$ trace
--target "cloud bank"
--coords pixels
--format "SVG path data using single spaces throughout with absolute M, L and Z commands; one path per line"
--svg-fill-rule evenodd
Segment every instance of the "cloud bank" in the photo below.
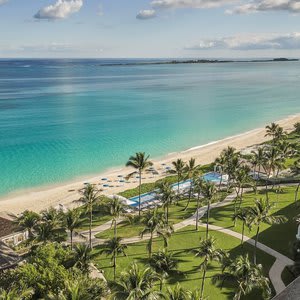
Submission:
M 255 35 L 226 37 L 217 39 L 205 39 L 194 45 L 185 47 L 186 50 L 207 50 L 220 49 L 243 50 L 255 50 L 278 49 L 286 49 L 290 50 L 295 49 L 300 49 L 300 32 L 294 32 L 296 33 L 283 34 L 279 35 L 274 34 L 261 36 Z
M 235 0 L 154 0 L 150 3 L 152 7 L 157 8 L 162 8 L 167 9 L 174 8 L 172 9 L 183 8 L 198 8 L 196 9 L 210 8 L 221 7 L 221 6 L 236 2 Z
M 151 19 L 156 17 L 156 13 L 155 10 L 149 9 L 151 10 L 141 10 L 136 16 L 137 19 L 144 20 Z
M 34 16 L 34 18 L 39 19 L 55 20 L 56 19 L 64 19 L 77 12 L 80 10 L 83 4 L 83 0 L 57 0 L 56 3 L 45 7 L 39 10 Z

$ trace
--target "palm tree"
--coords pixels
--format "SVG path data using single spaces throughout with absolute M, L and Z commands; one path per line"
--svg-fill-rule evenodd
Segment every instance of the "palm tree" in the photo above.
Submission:
M 184 209 L 185 210 L 188 208 L 191 198 L 193 188 L 193 184 L 192 179 L 199 174 L 199 165 L 196 165 L 196 162 L 194 158 L 191 158 L 186 164 L 184 169 L 184 173 L 186 173 L 186 179 L 188 179 L 190 180 L 190 184 L 188 201 Z
M 175 287 L 172 290 L 169 286 L 167 289 L 167 299 L 170 300 L 190 300 L 190 292 L 182 287 L 178 282 Z
M 256 173 L 256 167 L 258 167 L 258 174 L 257 178 L 260 178 L 261 168 L 263 167 L 265 160 L 265 149 L 262 147 L 260 147 L 256 150 L 258 151 L 251 151 L 252 156 L 251 161 L 251 162 L 255 169 L 254 169 Z
M 152 254 L 152 249 L 153 239 L 155 235 L 157 235 L 163 238 L 165 247 L 167 247 L 168 243 L 168 238 L 170 237 L 173 230 L 172 226 L 167 225 L 165 215 L 161 213 L 156 209 L 147 212 L 144 219 L 144 224 L 145 226 L 143 230 L 141 231 L 140 236 L 142 237 L 146 234 L 150 234 L 150 236 L 149 240 L 147 244 L 147 249 L 149 254 L 149 258 L 151 258 Z
M 279 125 L 273 122 L 274 123 L 270 123 L 272 124 L 266 126 L 265 129 L 266 129 L 266 133 L 265 136 L 271 136 L 274 140 L 276 133 L 277 129 L 278 131 Z
M 247 225 L 249 221 L 249 208 L 241 208 L 233 215 L 233 219 L 235 223 L 237 219 L 238 220 L 242 221 L 242 237 L 241 244 L 243 248 L 244 234 L 245 225 Z
M 202 186 L 202 193 L 205 198 L 206 198 L 207 202 L 206 222 L 206 238 L 208 238 L 209 227 L 209 223 L 210 209 L 211 203 L 213 199 L 216 194 L 216 188 L 214 184 L 210 182 L 205 182 Z
M 294 162 L 293 167 L 292 165 L 291 170 L 294 176 L 300 175 L 300 159 L 298 159 L 298 160 Z M 295 195 L 294 199 L 295 203 L 297 202 L 299 189 L 300 187 L 300 179 L 299 182 L 297 186 L 295 191 Z
M 165 212 L 166 222 L 168 225 L 169 221 L 169 206 L 175 201 L 176 197 L 176 195 L 171 185 L 166 181 L 161 181 L 158 185 L 157 197 L 159 198 L 163 205 L 164 210 Z
M 150 260 L 150 265 L 154 270 L 155 272 L 161 276 L 160 285 L 160 292 L 162 289 L 163 279 L 169 276 L 174 273 L 177 273 L 178 261 L 178 260 L 174 258 L 174 254 L 171 252 L 169 252 L 165 249 L 161 250 L 156 253 L 153 253 L 153 255 Z
M 224 152 L 222 152 L 219 157 L 216 158 L 214 163 L 216 167 L 219 167 L 220 178 L 219 185 L 219 191 L 221 188 L 223 177 L 223 170 L 227 169 L 226 168 L 226 155 L 225 157 Z
M 20 291 L 19 289 L 15 288 L 13 288 L 8 291 L 4 290 L 5 289 L 0 288 L 0 300 L 23 300 L 28 299 L 34 294 L 34 290 L 32 288 L 28 288 L 24 290 Z
M 149 160 L 150 155 L 146 156 L 145 153 L 146 152 L 137 152 L 135 156 L 131 156 L 126 164 L 127 167 L 131 167 L 137 170 L 139 174 L 139 217 L 141 214 L 141 192 L 142 176 L 142 172 L 146 170 L 148 168 L 154 164 L 150 161 Z M 129 173 L 128 177 L 134 176 L 133 175 L 137 172 L 134 172 L 130 174 Z
M 58 229 L 54 227 L 53 223 L 49 222 L 40 222 L 35 228 L 36 235 L 35 239 L 39 242 L 46 243 L 49 241 L 54 241 L 56 238 L 57 230 Z
M 280 215 L 271 215 L 271 210 L 274 205 L 275 204 L 268 203 L 270 202 L 266 199 L 261 198 L 260 200 L 256 200 L 254 206 L 249 208 L 249 222 L 250 226 L 254 225 L 257 226 L 256 236 L 255 239 L 254 258 L 254 262 L 256 265 L 256 256 L 257 244 L 259 236 L 260 226 L 263 222 L 270 225 L 283 223 L 287 221 L 287 217 Z
M 298 135 L 300 135 L 300 122 L 298 122 L 294 124 L 294 132 Z
M 82 196 L 81 197 L 78 201 L 82 203 L 86 206 L 86 210 L 89 215 L 89 247 L 92 248 L 92 231 L 93 213 L 93 209 L 96 203 L 100 200 L 100 196 L 99 195 L 100 191 L 93 185 L 91 184 L 87 184 L 83 189 L 79 191 Z
M 201 195 L 204 182 L 205 181 L 201 178 L 203 177 L 198 177 L 193 180 L 194 184 L 194 189 L 197 194 L 197 203 L 196 218 L 195 222 L 196 230 L 198 230 L 199 224 L 199 217 L 200 201 L 200 197 Z
M 248 254 L 238 256 L 235 260 L 231 261 L 223 266 L 223 271 L 221 274 L 217 274 L 213 276 L 212 280 L 214 284 L 221 283 L 221 288 L 224 282 L 234 283 L 237 288 L 233 300 L 240 300 L 241 296 L 249 294 L 253 289 L 258 288 L 262 289 L 264 294 L 270 296 L 271 290 L 269 284 L 269 279 L 263 276 L 262 264 L 257 265 L 253 264 L 249 261 Z
M 100 252 L 101 254 L 104 253 L 107 255 L 111 255 L 111 259 L 113 263 L 114 275 L 114 281 L 116 278 L 116 263 L 117 257 L 118 255 L 122 255 L 126 256 L 125 250 L 127 249 L 127 245 L 120 243 L 122 242 L 122 238 L 120 237 L 113 237 L 113 238 L 109 240 L 104 243 L 104 247 Z
M 180 191 L 180 182 L 182 178 L 184 173 L 185 165 L 184 161 L 181 159 L 177 159 L 177 160 L 172 162 L 174 169 L 173 169 L 168 172 L 175 174 L 177 174 L 177 194 L 179 197 Z
M 122 215 L 125 211 L 125 206 L 124 204 L 118 197 L 114 196 L 109 203 L 110 215 L 113 217 L 111 226 L 114 226 L 114 236 L 116 239 L 117 235 L 117 221 Z
M 140 268 L 135 262 L 129 268 L 129 269 L 121 273 L 119 280 L 112 282 L 112 287 L 113 299 L 124 300 L 129 299 L 133 300 L 146 299 L 161 299 L 162 295 L 160 292 L 154 290 L 154 285 L 159 279 L 158 275 L 149 267 L 142 270 Z
M 40 220 L 40 216 L 39 214 L 32 211 L 26 210 L 16 219 L 15 223 L 23 230 L 27 230 L 29 239 L 32 239 L 34 235 L 33 236 L 33 232 L 36 226 Z
M 212 237 L 208 237 L 208 238 L 200 240 L 200 244 L 198 248 L 192 250 L 196 257 L 200 257 L 205 259 L 203 261 L 200 265 L 200 269 L 203 270 L 202 280 L 201 287 L 201 291 L 200 300 L 203 300 L 204 288 L 204 286 L 206 275 L 207 270 L 209 262 L 214 261 L 221 261 L 225 256 L 224 250 L 216 248 L 216 244 L 215 246 L 216 240 Z
M 81 212 L 77 209 L 67 209 L 69 210 L 65 213 L 64 214 L 64 222 L 67 229 L 70 233 L 70 237 L 71 249 L 73 249 L 73 233 L 75 229 L 80 227 L 80 226 L 85 220 L 81 218 Z
M 79 269 L 85 274 L 88 274 L 89 272 L 90 267 L 89 266 L 91 262 L 92 256 L 92 251 L 90 247 L 85 245 L 86 244 L 77 244 L 74 249 L 74 256 L 75 266 Z

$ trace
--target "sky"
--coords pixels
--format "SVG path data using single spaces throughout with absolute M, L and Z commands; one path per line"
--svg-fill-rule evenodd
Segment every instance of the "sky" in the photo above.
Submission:
M 0 57 L 5 58 L 15 57 L 20 58 L 180 58 L 233 58 L 300 57 L 300 0 L 0 0 Z

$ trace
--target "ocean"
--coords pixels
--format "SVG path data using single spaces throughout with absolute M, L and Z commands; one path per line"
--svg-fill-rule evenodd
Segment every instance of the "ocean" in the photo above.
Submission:
M 56 184 L 96 174 L 113 167 L 124 166 L 129 156 L 138 151 L 146 151 L 153 158 L 207 143 L 263 126 L 268 123 L 300 112 L 300 62 L 281 62 L 193 64 L 126 64 L 133 61 L 123 60 L 30 60 L 0 60 L 0 195 L 4 196 L 14 191 L 46 185 Z M 116 63 L 125 65 L 112 65 Z

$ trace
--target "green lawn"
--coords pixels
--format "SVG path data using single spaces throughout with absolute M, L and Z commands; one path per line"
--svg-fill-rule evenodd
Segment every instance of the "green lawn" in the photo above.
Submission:
M 173 286 L 178 282 L 188 289 L 193 290 L 200 287 L 201 277 L 201 273 L 198 267 L 202 260 L 195 257 L 189 251 L 199 245 L 199 239 L 205 235 L 205 229 L 201 228 L 198 233 L 193 227 L 189 226 L 180 231 L 174 233 L 170 240 L 169 251 L 174 251 L 179 263 L 178 270 L 184 273 L 184 274 L 168 278 L 167 285 Z M 141 242 L 128 246 L 126 257 L 119 257 L 117 261 L 117 275 L 134 261 L 143 265 L 147 265 L 147 260 L 148 254 L 146 250 L 146 242 Z M 211 283 L 211 276 L 222 271 L 217 263 L 212 263 L 208 271 L 205 287 L 205 295 L 209 296 L 209 299 L 219 300 L 224 299 L 233 299 L 234 286 L 225 285 L 222 290 Z M 215 231 L 209 233 L 217 239 L 217 246 L 229 252 L 232 257 L 241 254 L 248 253 L 252 260 L 253 247 L 247 244 L 244 245 L 244 250 L 240 245 L 240 240 Z M 94 260 L 98 267 L 104 270 L 104 275 L 108 280 L 112 280 L 113 273 L 110 258 L 103 255 L 99 255 L 99 246 L 94 251 L 95 255 Z M 276 259 L 258 250 L 258 263 L 262 263 L 266 276 L 268 271 Z M 156 239 L 154 243 L 154 251 L 156 251 L 164 245 L 160 239 Z M 263 298 L 257 292 L 243 299 L 252 299 L 258 300 Z
M 295 187 L 283 187 L 283 193 L 277 194 L 273 191 L 269 191 L 270 202 L 274 202 L 275 206 L 273 210 L 273 214 L 278 215 L 283 215 L 288 218 L 288 222 L 283 224 L 270 226 L 262 223 L 259 237 L 259 241 L 287 256 L 291 258 L 291 254 L 290 250 L 292 244 L 295 240 L 295 236 L 297 232 L 297 225 L 294 219 L 300 212 L 300 206 L 294 204 L 294 195 Z M 228 206 L 211 210 L 210 219 L 210 223 L 218 226 L 225 227 L 238 232 L 242 232 L 242 223 L 238 221 L 235 228 L 231 219 L 234 209 L 234 204 L 227 205 Z M 263 191 L 257 193 L 257 195 L 250 193 L 245 194 L 242 207 L 248 207 L 253 205 L 255 199 L 266 196 Z M 255 235 L 256 229 L 254 226 L 250 232 L 247 228 L 244 233 L 252 238 Z

